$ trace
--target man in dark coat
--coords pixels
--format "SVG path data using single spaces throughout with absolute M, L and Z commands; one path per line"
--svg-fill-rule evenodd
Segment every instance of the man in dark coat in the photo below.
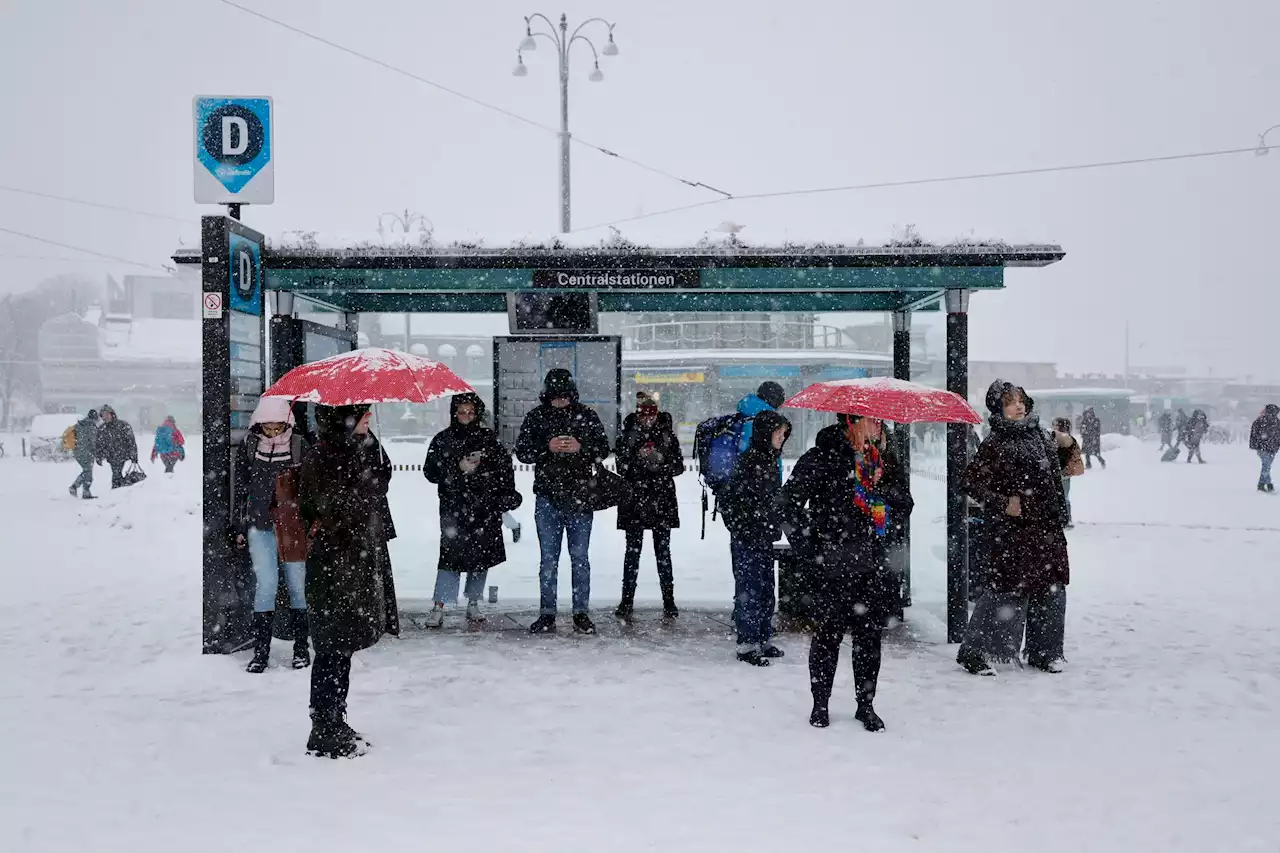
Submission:
M 1251 425 L 1249 448 L 1259 453 L 1261 467 L 1258 484 L 1258 491 L 1274 493 L 1274 487 L 1271 471 L 1275 458 L 1280 449 L 1280 407 L 1275 404 L 1267 404 L 1261 414 Z
M 1061 660 L 1069 566 L 1064 526 L 1068 516 L 1057 452 L 1033 412 L 1034 402 L 1018 387 L 998 379 L 986 393 L 991 432 L 964 473 L 962 488 L 966 494 L 984 505 L 984 535 L 990 560 L 988 587 L 972 613 L 957 661 L 973 674 L 991 674 L 988 657 L 1008 662 L 1017 656 L 1025 617 L 1028 664 L 1055 673 Z
M 1206 413 L 1200 409 L 1195 409 L 1187 422 L 1185 439 L 1188 449 L 1187 463 L 1191 463 L 1193 456 L 1198 460 L 1200 464 L 1204 464 L 1204 460 L 1201 454 L 1201 443 L 1208 433 L 1210 426 Z
M 1164 410 L 1160 415 L 1157 422 L 1161 440 L 1160 450 L 1174 447 L 1173 438 L 1173 418 L 1170 411 Z
M 1176 416 L 1175 423 L 1176 442 L 1175 446 L 1186 443 L 1189 422 L 1189 418 L 1183 409 L 1179 409 Z
M 572 572 L 574 627 L 578 633 L 593 634 L 597 632 L 588 614 L 590 594 L 590 566 L 588 553 L 593 519 L 590 499 L 596 476 L 596 466 L 610 454 L 608 438 L 597 413 L 579 402 L 578 390 L 569 370 L 552 368 L 546 375 L 539 405 L 526 415 L 516 442 L 515 455 L 522 463 L 534 465 L 535 520 L 540 543 L 540 616 L 531 627 L 531 633 L 545 633 L 555 630 L 559 557 L 563 539 L 567 538 Z
M 93 467 L 97 458 L 97 443 L 100 425 L 98 411 L 90 410 L 85 417 L 77 421 L 73 429 L 74 442 L 73 455 L 81 467 L 81 471 L 69 489 L 70 494 L 75 497 L 79 488 L 83 487 L 83 499 L 93 499 L 91 488 L 93 480 Z
M 345 720 L 352 654 L 376 644 L 388 627 L 387 614 L 394 605 L 394 592 L 387 589 L 385 511 L 390 465 L 373 461 L 386 458 L 378 445 L 368 439 L 369 406 L 321 407 L 317 407 L 318 441 L 303 460 L 298 494 L 301 516 L 312 535 L 306 570 L 306 592 L 315 657 L 311 677 L 311 703 L 312 729 L 307 748 L 311 754 L 336 758 L 362 754 L 367 745 Z
M 914 507 L 905 473 L 884 440 L 880 420 L 841 414 L 838 422 L 819 431 L 814 445 L 797 462 L 782 491 L 788 539 L 797 556 L 816 574 L 815 594 L 816 626 L 810 646 L 810 674 L 813 708 L 809 723 L 820 728 L 829 725 L 828 705 L 837 668 L 840 645 L 846 632 L 851 634 L 857 718 L 868 731 L 881 731 L 885 726 L 873 709 L 881 658 L 881 629 L 900 602 L 899 580 L 888 568 L 888 547 L 893 531 L 900 531 Z
M 502 533 L 502 514 L 518 508 L 522 500 L 516 488 L 510 454 L 501 446 L 492 430 L 482 425 L 485 409 L 482 399 L 472 392 L 452 396 L 450 410 L 450 426 L 436 434 L 429 446 L 424 466 L 424 475 L 428 481 L 438 485 L 441 540 L 433 610 L 428 619 L 428 627 L 441 627 L 446 604 L 457 600 L 461 572 L 467 572 L 467 619 L 480 622 L 479 601 L 483 593 L 488 569 L 505 561 L 505 548 Z
M 636 412 L 627 416 L 615 447 L 618 471 L 630 488 L 617 509 L 617 529 L 625 531 L 626 543 L 621 600 L 615 614 L 620 619 L 630 618 L 633 609 L 645 529 L 651 530 L 665 618 L 678 617 L 678 609 L 675 603 L 670 531 L 680 525 L 674 477 L 684 473 L 684 461 L 670 413 L 659 411 L 657 400 L 644 392 L 638 392 Z
M 719 502 L 725 524 L 731 535 L 731 556 L 735 585 L 734 619 L 737 635 L 737 660 L 757 666 L 768 666 L 771 658 L 783 656 L 783 651 L 773 644 L 772 620 L 776 602 L 774 543 L 782 538 L 781 476 L 779 459 L 792 427 L 786 418 L 771 409 L 756 413 L 749 447 L 736 460 L 732 474 Z
M 1082 451 L 1085 457 L 1086 468 L 1092 468 L 1092 456 L 1097 456 L 1103 469 L 1107 466 L 1101 452 L 1101 443 L 1102 425 L 1093 407 L 1087 407 L 1082 414 L 1080 424 Z
M 128 423 L 120 420 L 111 406 L 103 405 L 99 410 L 102 423 L 99 428 L 96 451 L 99 462 L 104 461 L 110 466 L 112 473 L 111 487 L 115 489 L 124 485 L 123 467 L 125 463 L 138 463 L 138 450 L 136 440 L 132 429 Z

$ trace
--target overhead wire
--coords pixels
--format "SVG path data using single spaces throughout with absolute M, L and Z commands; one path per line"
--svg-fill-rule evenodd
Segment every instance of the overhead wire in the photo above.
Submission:
M 427 78 L 401 67 L 270 16 L 231 0 L 216 0 L 223 4 L 304 37 L 418 82 L 482 108 L 543 131 L 559 135 L 559 130 Z M 731 194 L 703 182 L 690 180 L 596 144 L 575 135 L 570 135 L 571 142 L 690 187 L 703 189 L 720 194 L 726 198 L 733 198 Z
M 0 191 L 31 196 L 41 198 L 139 216 L 171 221 L 186 224 L 198 224 L 198 219 L 187 218 L 94 201 L 6 185 L 0 185 Z
M 165 272 L 170 272 L 165 267 L 141 262 L 66 243 L 0 226 L 0 233 L 5 233 L 54 246 L 95 256 L 104 259 L 133 266 L 152 269 Z

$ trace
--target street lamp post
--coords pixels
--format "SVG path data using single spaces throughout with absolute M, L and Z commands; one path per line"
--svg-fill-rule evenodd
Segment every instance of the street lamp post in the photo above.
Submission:
M 529 72 L 523 61 L 523 53 L 536 50 L 538 37 L 545 38 L 555 46 L 559 67 L 560 103 L 559 159 L 560 163 L 560 231 L 568 234 L 571 226 L 570 149 L 571 136 L 568 125 L 569 60 L 572 45 L 581 40 L 592 50 L 594 63 L 588 78 L 590 82 L 600 82 L 604 78 L 599 66 L 599 56 L 616 56 L 619 52 L 613 37 L 614 24 L 598 17 L 587 19 L 569 33 L 567 15 L 561 14 L 558 30 L 548 17 L 540 13 L 525 17 L 526 35 L 519 45 L 517 64 L 513 70 L 513 76 L 524 77 Z M 599 51 L 590 38 L 582 34 L 583 29 L 593 23 L 603 24 L 607 29 L 608 43 Z M 535 31 L 531 28 L 535 22 L 547 26 L 547 31 Z

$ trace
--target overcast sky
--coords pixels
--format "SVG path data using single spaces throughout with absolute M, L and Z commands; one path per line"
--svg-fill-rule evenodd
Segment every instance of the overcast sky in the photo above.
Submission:
M 571 126 L 575 135 L 653 167 L 738 194 L 985 172 L 1248 147 L 1280 119 L 1280 4 L 1272 0 L 1080 0 L 1070 3 L 929 0 L 915 3 L 745 0 L 573 0 L 540 12 L 615 19 L 620 56 L 603 60 L 604 83 L 589 83 L 590 51 L 580 44 L 572 59 Z M 201 208 L 192 203 L 192 95 L 268 94 L 275 100 L 277 204 L 246 211 L 245 223 L 274 236 L 289 228 L 371 236 L 380 212 L 408 208 L 431 217 L 440 233 L 505 237 L 555 233 L 558 201 L 555 135 L 459 99 L 211 0 L 10 0 L 0 4 L 0 183 L 190 219 L 186 225 L 0 192 L 0 226 L 150 264 L 162 264 L 181 239 L 194 245 Z M 742 236 L 884 241 L 908 223 L 937 243 L 967 235 L 1063 245 L 1068 259 L 1050 269 L 1009 272 L 1007 291 L 973 298 L 973 357 L 1058 361 L 1063 371 L 1122 371 L 1127 320 L 1134 364 L 1184 364 L 1193 370 L 1280 382 L 1280 149 L 1266 158 L 1244 155 L 1101 170 L 714 205 L 621 226 L 631 239 L 689 243 L 727 219 L 746 226 Z M 545 42 L 527 58 L 528 77 L 510 74 L 530 6 L 505 0 L 422 2 L 418 0 L 237 0 L 255 9 L 552 128 L 558 123 L 555 65 Z M 580 147 L 574 147 L 574 226 L 588 226 L 716 197 Z M 50 274 L 144 271 L 0 232 L 0 291 L 24 289 Z

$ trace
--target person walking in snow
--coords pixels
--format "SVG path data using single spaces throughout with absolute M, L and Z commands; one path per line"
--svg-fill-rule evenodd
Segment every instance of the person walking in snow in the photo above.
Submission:
M 1168 410 L 1164 410 L 1160 415 L 1157 422 L 1160 435 L 1161 443 L 1159 450 L 1163 450 L 1174 447 L 1173 438 L 1174 427 L 1172 413 Z
M 1275 493 L 1272 477 L 1272 466 L 1277 454 L 1280 450 L 1280 407 L 1275 404 L 1267 404 L 1261 414 L 1251 425 L 1249 447 L 1258 453 L 1261 465 L 1257 489 L 1262 492 Z
M 1190 420 L 1183 409 L 1179 409 L 1176 416 L 1175 423 L 1175 447 L 1186 443 L 1188 428 Z
M 1102 425 L 1093 407 L 1086 407 L 1081 417 L 1080 425 L 1082 444 L 1082 450 L 1084 455 L 1086 468 L 1092 468 L 1092 457 L 1097 456 L 1102 468 L 1106 469 L 1106 462 L 1101 453 L 1101 443 Z
M 1066 599 L 1069 571 L 1067 545 L 1063 530 L 1068 515 L 1056 448 L 1033 415 L 1034 402 L 1021 387 L 996 379 L 986 394 L 991 432 L 963 474 L 963 492 L 983 504 L 986 542 L 990 561 L 988 586 L 971 616 L 956 661 L 972 674 L 993 674 L 991 660 L 1007 662 L 1017 658 L 1025 619 L 1027 660 L 1032 667 L 1057 673 L 1063 656 Z
M 665 619 L 677 618 L 679 612 L 675 602 L 670 530 L 680 525 L 677 497 L 674 478 L 684 473 L 684 460 L 670 413 L 660 412 L 657 399 L 642 391 L 637 394 L 636 411 L 626 417 L 615 447 L 618 472 L 630 487 L 617 510 L 617 529 L 625 531 L 625 550 L 621 599 L 615 614 L 621 620 L 632 616 L 645 530 L 651 530 Z
M 300 514 L 312 537 L 306 563 L 306 593 L 315 658 L 311 673 L 310 708 L 312 727 L 307 744 L 308 754 L 333 758 L 357 756 L 367 751 L 368 742 L 346 723 L 346 714 L 352 655 L 377 643 L 384 633 L 393 633 L 399 629 L 387 619 L 396 606 L 394 591 L 386 582 L 390 575 L 386 544 L 389 534 L 384 528 L 389 461 L 383 471 L 384 453 L 369 432 L 370 408 L 367 404 L 337 407 L 317 406 L 318 440 L 304 458 L 300 474 L 299 496 Z
M 281 565 L 288 594 L 290 631 L 294 638 L 292 667 L 299 670 L 312 664 L 308 644 L 308 614 L 305 590 L 307 539 L 299 508 L 298 471 L 305 449 L 300 438 L 295 442 L 294 423 L 288 399 L 262 397 L 251 417 L 251 427 L 241 444 L 237 460 L 236 493 L 233 497 L 233 516 L 237 547 L 248 550 L 256 582 L 251 626 L 254 654 L 245 671 L 262 674 L 268 668 Z
M 830 725 L 828 708 L 844 634 L 850 634 L 857 706 L 855 717 L 870 732 L 882 731 L 885 725 L 873 707 L 881 661 L 881 630 L 900 603 L 900 580 L 888 566 L 888 547 L 894 531 L 900 531 L 914 508 L 907 477 L 887 443 L 880 419 L 841 413 L 836 424 L 825 427 L 817 434 L 815 446 L 802 455 L 782 490 L 787 537 L 798 557 L 808 564 L 815 577 L 815 629 L 811 639 L 809 665 L 813 707 L 809 722 L 820 729 Z
M 724 521 L 730 533 L 731 560 L 735 584 L 734 618 L 737 635 L 737 660 L 757 666 L 768 666 L 771 658 L 782 657 L 784 652 L 774 644 L 772 620 L 776 603 L 774 543 L 781 539 L 784 517 L 782 511 L 780 457 L 792 427 L 785 417 L 768 408 L 755 415 L 750 446 L 737 459 L 720 504 Z
M 1071 433 L 1071 423 L 1069 418 L 1061 417 L 1052 421 L 1052 434 L 1062 477 L 1063 494 L 1066 512 L 1065 529 L 1073 529 L 1072 508 L 1070 499 L 1071 479 L 1084 473 L 1085 468 L 1079 444 Z
M 123 470 L 125 463 L 138 463 L 138 449 L 133 430 L 127 422 L 120 420 L 112 406 L 103 404 L 99 410 L 101 422 L 98 432 L 96 453 L 99 462 L 105 461 L 112 470 L 111 488 L 115 489 L 125 485 Z
M 1186 432 L 1186 442 L 1188 450 L 1187 462 L 1190 463 L 1194 456 L 1200 464 L 1204 464 L 1204 460 L 1201 454 L 1201 443 L 1209 431 L 1210 425 L 1206 413 L 1200 409 L 1195 409 L 1187 423 Z
M 450 404 L 450 425 L 431 439 L 424 465 L 424 477 L 439 488 L 440 552 L 433 598 L 434 606 L 426 621 L 429 628 L 442 627 L 446 606 L 457 601 L 463 571 L 466 575 L 467 621 L 484 621 L 480 608 L 489 569 L 505 561 L 506 555 L 502 532 L 503 514 L 518 507 L 523 500 L 516 488 L 510 454 L 499 443 L 493 431 L 483 425 L 485 407 L 480 397 L 474 393 L 454 394 Z
M 72 434 L 74 443 L 72 450 L 74 458 L 82 470 L 68 490 L 74 498 L 79 488 L 83 488 L 82 498 L 93 499 L 91 491 L 93 480 L 93 468 L 97 458 L 97 446 L 100 423 L 98 411 L 90 409 L 86 416 L 75 423 Z
M 185 459 L 185 438 L 177 427 L 173 416 L 169 414 L 161 426 L 156 429 L 150 460 L 153 464 L 158 456 L 161 460 L 166 474 L 172 474 L 178 461 Z
M 540 546 L 540 615 L 530 628 L 531 633 L 547 633 L 556 629 L 558 566 L 563 539 L 567 538 L 572 574 L 573 620 L 576 633 L 595 634 L 596 629 L 589 615 L 590 589 L 589 547 L 593 520 L 590 495 L 598 464 L 610 454 L 608 438 L 598 415 L 580 402 L 577 387 L 569 370 L 557 368 L 547 372 L 539 405 L 526 415 L 517 438 L 515 454 L 522 463 L 534 465 L 535 520 Z

